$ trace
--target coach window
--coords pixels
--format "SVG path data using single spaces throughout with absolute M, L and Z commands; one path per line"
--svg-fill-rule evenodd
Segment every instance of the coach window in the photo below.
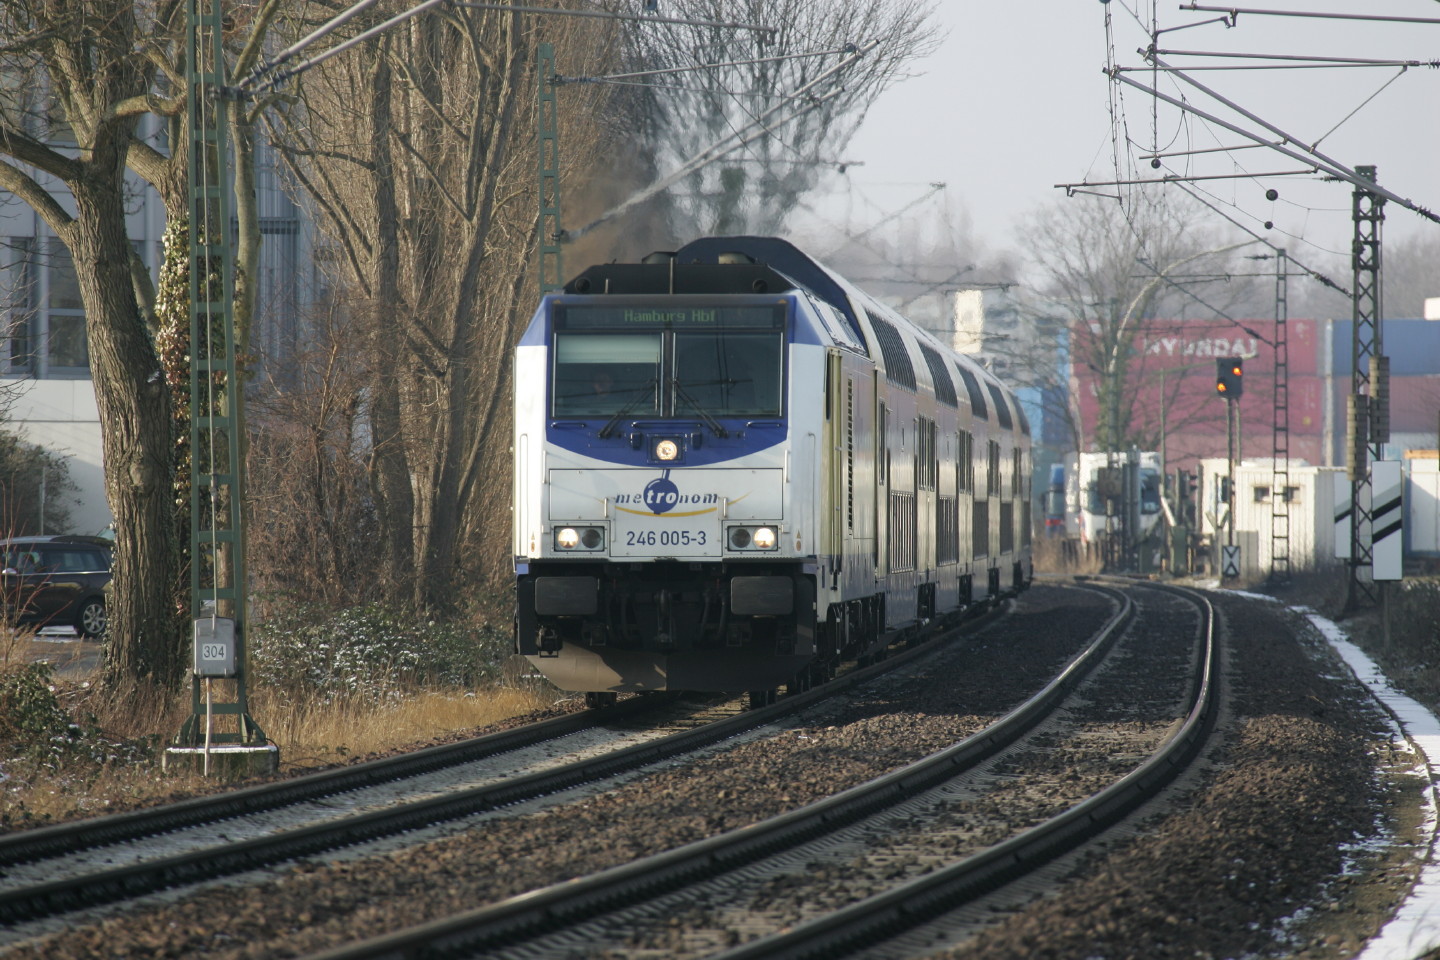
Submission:
M 660 351 L 661 337 L 659 333 L 634 334 L 574 332 L 556 334 L 552 410 L 554 416 L 580 416 L 611 415 L 623 411 L 639 416 L 653 416 L 658 412 Z

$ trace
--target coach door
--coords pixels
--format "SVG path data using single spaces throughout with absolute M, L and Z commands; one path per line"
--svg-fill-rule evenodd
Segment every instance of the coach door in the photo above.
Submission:
M 853 385 L 844 373 L 842 355 L 833 349 L 827 356 L 826 397 L 826 502 L 829 508 L 824 511 L 826 526 L 823 536 L 822 552 L 833 558 L 834 570 L 842 570 L 846 547 L 845 538 L 853 521 L 854 421 L 853 413 L 854 395 Z

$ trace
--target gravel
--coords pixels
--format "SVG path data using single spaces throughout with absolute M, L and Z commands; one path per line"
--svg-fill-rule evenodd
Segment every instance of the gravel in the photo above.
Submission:
M 1335 663 L 1315 637 L 1277 605 L 1222 596 L 1214 598 L 1231 636 L 1226 678 L 1231 694 L 1225 737 L 1200 788 L 1177 802 L 1151 829 L 1085 864 L 1077 876 L 1026 910 L 1016 913 L 943 957 L 1103 958 L 1350 957 L 1392 910 L 1413 871 L 1397 867 L 1385 848 L 1357 843 L 1403 827 L 1403 812 L 1413 807 L 1414 784 L 1377 775 L 1388 756 L 1389 733 L 1371 700 Z
M 1276 605 L 1224 597 L 1217 600 L 1232 636 L 1225 674 L 1232 700 L 1206 774 L 1159 813 L 1149 829 L 1075 865 L 1069 880 L 987 927 L 944 956 L 1117 957 L 1345 956 L 1386 917 L 1413 872 L 1413 851 L 1359 841 L 1404 829 L 1414 810 L 1413 784 L 1376 773 L 1392 761 L 1388 733 L 1362 690 L 1324 657 L 1324 648 Z M 161 907 L 144 908 L 12 949 L 14 958 L 165 957 L 278 958 L 305 954 L 569 879 L 769 817 L 933 752 L 977 730 L 1036 690 L 1109 613 L 1108 604 L 1081 591 L 1041 586 L 1022 598 L 1015 615 L 958 647 L 933 676 L 889 682 L 830 716 L 684 764 L 672 764 L 611 791 L 532 814 L 490 820 L 484 827 L 383 857 L 298 863 L 268 887 L 211 889 Z

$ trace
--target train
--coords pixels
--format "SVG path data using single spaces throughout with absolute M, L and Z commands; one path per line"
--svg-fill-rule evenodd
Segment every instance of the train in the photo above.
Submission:
M 839 663 L 877 659 L 891 645 L 1026 589 L 1032 579 L 1030 425 L 1014 394 L 993 375 L 782 238 L 708 236 L 637 262 L 593 265 L 542 299 L 515 351 L 514 490 L 515 649 L 559 689 L 584 693 L 589 706 L 609 704 L 620 693 L 691 691 L 747 694 L 754 707 L 829 678 Z
M 1080 493 L 1080 539 L 1087 544 L 1097 542 L 1108 536 L 1119 535 L 1128 522 L 1132 528 L 1128 536 L 1138 541 L 1152 536 L 1162 515 L 1162 469 L 1159 453 L 1154 451 L 1130 451 L 1122 453 L 1082 453 L 1078 455 L 1078 489 Z

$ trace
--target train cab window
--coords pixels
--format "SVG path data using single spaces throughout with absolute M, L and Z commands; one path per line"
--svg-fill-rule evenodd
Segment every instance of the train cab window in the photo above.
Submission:
M 700 332 L 677 332 L 674 341 L 674 372 L 670 384 L 672 409 L 677 417 L 700 409 L 714 416 L 778 416 L 782 413 L 781 398 L 783 342 L 780 333 Z
M 556 305 L 550 414 L 557 417 L 777 417 L 783 414 L 783 398 L 786 310 L 784 302 L 723 304 L 684 299 L 644 300 Z
M 1140 490 L 1141 510 L 1144 515 L 1158 514 L 1161 510 L 1160 496 L 1161 478 L 1159 471 L 1151 468 L 1143 468 L 1140 472 Z
M 661 338 L 659 333 L 636 334 L 576 332 L 556 334 L 552 410 L 554 416 L 584 416 L 611 415 L 624 410 L 639 416 L 655 415 L 658 411 L 660 374 Z

